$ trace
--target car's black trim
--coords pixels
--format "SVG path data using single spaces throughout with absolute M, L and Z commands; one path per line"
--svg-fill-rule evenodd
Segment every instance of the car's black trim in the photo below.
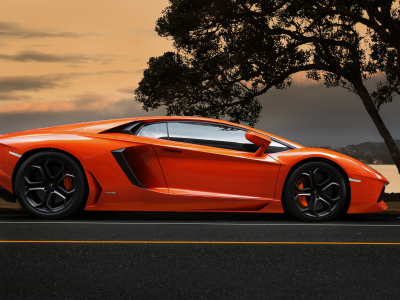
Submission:
M 381 193 L 378 199 L 377 203 L 380 203 L 383 199 L 385 190 L 385 186 L 383 186 Z
M 245 131 L 247 130 L 246 129 L 232 125 L 220 123 L 218 123 L 210 121 L 200 121 L 182 120 L 166 120 L 168 121 L 163 121 L 167 123 L 167 124 L 172 122 L 187 123 L 208 123 L 221 126 L 229 127 L 231 128 L 240 130 Z M 248 130 L 246 131 L 251 131 L 257 133 L 267 136 L 272 140 L 276 142 L 286 146 L 291 149 L 285 150 L 286 151 L 296 149 L 298 148 L 286 142 L 280 140 L 274 137 L 272 137 L 264 133 L 262 133 L 250 130 Z M 168 124 L 167 127 L 168 129 Z
M 144 123 L 142 122 L 135 121 L 127 124 L 125 124 L 100 132 L 101 134 L 112 133 L 119 133 L 131 135 L 135 135 L 136 132 L 138 127 Z
M 166 123 L 168 137 L 163 139 L 169 140 L 169 132 L 168 123 L 176 122 L 181 123 L 209 123 L 215 125 L 223 126 L 239 130 L 246 131 L 246 129 L 236 126 L 208 121 L 181 120 L 159 120 L 155 121 L 146 122 L 140 121 L 136 121 L 109 129 L 100 133 L 120 133 L 132 135 L 136 135 L 146 126 L 158 123 Z M 298 148 L 286 142 L 274 137 L 268 135 L 263 133 L 259 133 L 269 137 L 273 141 L 286 147 L 286 149 L 273 149 L 270 146 L 264 154 L 268 154 L 287 151 Z M 248 150 L 243 152 L 249 152 Z M 214 145 L 210 147 L 215 147 Z
M 256 146 L 255 149 L 237 149 L 242 148 L 240 143 L 228 142 L 223 142 L 208 140 L 203 140 L 199 139 L 197 140 L 193 138 L 171 138 L 169 135 L 169 128 L 168 123 L 197 123 L 201 124 L 208 123 L 213 125 L 226 127 L 246 132 L 246 129 L 230 125 L 217 123 L 213 122 L 199 121 L 181 121 L 169 120 L 165 122 L 167 124 L 168 138 L 169 140 L 193 144 L 219 148 L 231 150 L 240 151 L 251 153 L 255 153 L 259 147 Z M 275 138 L 269 136 L 269 135 L 264 134 L 262 135 L 267 136 L 273 141 L 285 147 L 285 149 L 279 149 L 282 147 L 270 147 L 263 153 L 268 154 L 287 151 L 292 150 L 296 148 Z M 227 144 L 225 146 L 219 145 L 221 143 Z M 143 126 L 137 131 L 139 132 Z
M 136 122 L 132 124 L 131 124 L 128 126 L 122 129 L 122 133 L 130 134 L 134 134 L 137 131 L 138 125 L 141 125 L 141 122 Z
M 16 197 L 14 195 L 4 188 L 0 188 L 0 199 L 1 199 L 7 202 L 12 203 L 16 203 Z
M 167 123 L 167 132 L 169 137 L 168 123 L 174 122 L 185 123 L 207 123 L 224 126 L 241 130 L 246 130 L 246 129 L 239 127 L 231 125 L 209 121 L 205 121 L 183 120 L 159 120 L 155 121 L 146 122 L 142 121 L 136 121 L 109 129 L 100 133 L 120 133 L 132 135 L 137 135 L 143 127 L 151 124 L 160 123 Z M 299 147 L 294 146 L 289 143 L 263 133 L 259 133 L 269 137 L 272 141 L 276 142 L 285 146 L 290 149 L 288 149 L 276 152 L 280 152 L 296 149 Z M 269 153 L 267 150 L 266 154 Z M 276 153 L 275 151 L 271 153 Z
M 125 149 L 125 148 L 121 149 L 120 149 L 112 151 L 111 152 L 117 162 L 125 174 L 132 184 L 138 187 L 145 188 L 146 190 L 146 187 L 140 183 L 136 176 L 130 167 L 123 153 Z

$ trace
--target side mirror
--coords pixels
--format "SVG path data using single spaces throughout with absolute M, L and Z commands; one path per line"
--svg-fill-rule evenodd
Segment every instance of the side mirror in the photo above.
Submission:
M 260 147 L 254 154 L 255 157 L 261 156 L 267 149 L 270 143 L 271 143 L 271 139 L 270 138 L 266 136 L 255 132 L 249 131 L 245 134 L 246 139 L 253 143 L 254 144 Z

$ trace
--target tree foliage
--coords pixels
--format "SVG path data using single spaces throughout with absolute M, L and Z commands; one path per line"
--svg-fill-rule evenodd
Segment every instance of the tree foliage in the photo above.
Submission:
M 293 74 L 304 71 L 310 79 L 323 81 L 327 87 L 343 87 L 358 94 L 386 143 L 400 170 L 400 154 L 390 134 L 378 113 L 380 106 L 393 100 L 393 94 L 400 94 L 400 20 L 399 1 L 381 0 L 170 0 L 170 5 L 163 12 L 163 16 L 157 21 L 156 30 L 160 36 L 172 39 L 177 52 L 168 52 L 159 57 L 151 58 L 136 91 L 136 99 L 147 111 L 166 105 L 168 115 L 194 115 L 218 118 L 226 117 L 235 122 L 247 122 L 252 126 L 258 121 L 262 107 L 257 98 L 272 88 L 285 89 L 291 85 Z M 374 75 L 382 78 L 371 93 L 365 88 L 365 81 Z

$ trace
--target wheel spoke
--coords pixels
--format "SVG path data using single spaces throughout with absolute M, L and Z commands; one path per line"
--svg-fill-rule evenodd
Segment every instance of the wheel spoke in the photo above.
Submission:
M 66 197 L 61 193 L 56 190 L 55 189 L 53 193 L 57 195 L 63 199 L 64 203 L 64 208 L 66 207 L 67 201 L 67 197 Z
M 318 181 L 316 177 L 317 172 L 319 169 L 320 168 L 316 168 L 312 173 L 312 177 L 313 181 L 312 179 L 313 183 L 313 187 L 315 187 L 315 188 L 319 186 L 318 183 Z
M 330 201 L 333 202 L 334 202 L 338 201 L 341 197 L 340 198 L 341 187 L 338 183 L 334 182 L 331 182 L 331 183 L 321 190 L 321 194 Z M 339 196 L 335 198 L 331 198 L 325 191 L 330 187 L 338 189 L 337 193 Z
M 56 190 L 54 190 L 53 193 L 61 197 L 61 199 L 62 197 L 64 201 L 66 198 L 65 196 Z
M 330 203 L 321 197 L 318 198 L 319 201 L 324 203 L 328 206 L 329 210 L 330 213 L 332 209 L 332 207 L 331 203 Z
M 335 186 L 339 188 L 341 187 L 338 183 L 334 182 L 331 182 L 331 183 L 327 185 L 327 186 L 322 189 L 323 192 L 328 188 L 332 186 L 333 188 Z
M 319 217 L 319 216 L 315 209 L 317 204 L 316 197 L 317 196 L 311 196 L 310 202 L 309 205 L 309 210 L 314 216 Z
M 307 207 L 302 207 L 298 201 L 298 198 L 303 196 L 306 197 L 311 197 L 311 193 L 300 193 L 302 194 L 297 194 L 295 198 L 295 201 L 296 205 L 301 212 L 308 212 L 310 210 L 310 206 L 308 204 Z
M 50 201 L 51 203 L 52 196 L 54 192 L 50 191 L 47 196 L 46 201 L 46 207 L 52 212 L 54 212 L 53 208 L 50 205 Z
M 57 187 L 54 191 L 55 194 L 61 197 L 64 201 L 64 209 L 67 205 L 67 203 L 70 195 L 75 192 L 75 189 L 69 192 L 66 191 L 59 187 Z
M 322 196 L 326 199 L 331 202 L 336 202 L 341 199 L 340 194 L 339 196 L 335 198 L 331 198 L 330 196 L 325 193 L 321 193 Z
M 310 207 L 309 206 L 305 208 L 299 208 L 301 212 L 305 213 L 310 211 Z
M 50 171 L 48 167 L 48 163 L 50 162 L 50 159 L 49 159 L 45 162 L 44 167 L 45 168 L 47 175 L 50 177 L 48 178 L 52 178 Z
M 301 189 L 297 187 L 297 184 L 296 185 L 296 186 L 300 192 L 301 191 L 311 191 L 311 190 L 314 186 L 313 181 L 310 174 L 308 173 L 302 173 L 301 176 L 303 176 L 307 178 L 308 178 L 308 182 L 310 183 L 310 187 Z
M 59 178 L 60 177 L 61 177 L 65 170 L 64 163 L 61 161 L 59 161 L 61 166 L 61 170 L 55 175 L 53 177 L 49 168 L 49 164 L 53 161 L 54 163 L 54 159 L 49 159 L 45 162 L 44 166 L 49 177 L 54 180 Z
M 55 180 L 59 179 L 61 177 L 65 170 L 64 165 L 62 165 L 62 168 L 60 172 L 53 177 Z
M 295 186 L 295 187 L 297 191 L 302 192 L 311 192 L 311 187 L 301 188 L 300 189 L 296 183 Z
M 26 196 L 32 191 L 45 191 L 45 187 L 31 187 L 33 188 L 28 188 L 25 192 L 25 196 Z
M 42 200 L 40 204 L 40 206 L 45 206 L 47 202 L 49 197 L 51 197 L 51 191 L 47 189 L 45 192 L 45 194 L 43 196 Z
M 311 196 L 311 193 L 300 193 L 302 194 L 297 194 L 295 198 L 295 201 L 297 201 L 298 197 L 303 196 Z
M 318 196 L 314 196 L 311 198 L 313 198 L 311 202 L 310 203 L 310 210 L 316 217 L 320 217 L 322 215 L 317 212 L 316 208 L 319 202 L 321 202 L 328 206 L 329 208 L 329 214 L 331 211 L 331 204 L 327 201 Z
M 42 178 L 42 181 L 34 182 L 36 181 L 30 181 L 28 177 L 29 176 L 24 176 L 25 181 L 30 185 L 41 184 L 45 183 L 47 180 L 47 178 L 43 169 L 41 166 L 33 165 L 32 164 L 31 169 L 34 168 L 39 170 L 41 174 Z
M 332 177 L 331 172 L 328 172 L 324 175 L 329 175 L 326 177 L 328 177 L 324 182 L 319 184 L 318 186 L 321 188 L 322 188 L 328 184 L 332 179 Z
M 42 197 L 39 197 L 41 201 L 39 201 L 41 202 L 35 205 L 32 206 L 35 208 L 44 207 L 46 205 L 47 199 L 49 195 L 50 191 L 45 189 L 43 189 L 44 193 Z

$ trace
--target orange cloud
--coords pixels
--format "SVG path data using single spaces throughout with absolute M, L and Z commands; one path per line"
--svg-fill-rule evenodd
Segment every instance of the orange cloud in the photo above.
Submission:
M 78 54 L 58 54 L 46 53 L 38 51 L 32 50 L 28 50 L 24 51 L 20 51 L 13 55 L 0 54 L 0 60 L 12 61 L 21 62 L 33 62 L 56 63 L 79 63 L 96 62 L 109 63 L 117 57 L 114 55 L 110 55 L 98 54 L 94 55 Z
M 109 75 L 116 74 L 131 74 L 136 72 L 130 72 L 118 70 L 109 70 L 111 71 L 89 72 L 80 72 L 62 73 L 58 73 L 35 76 L 0 76 L 0 93 L 19 91 L 37 91 L 47 89 L 61 88 L 62 87 L 67 88 L 68 84 L 67 80 L 83 76 Z
M 116 90 L 123 93 L 133 94 L 135 93 L 136 87 L 128 87 L 126 88 L 122 88 Z
M 69 32 L 46 31 L 26 29 L 20 26 L 19 24 L 11 22 L 0 22 L 0 36 L 4 38 L 18 38 L 22 39 L 33 38 L 77 38 L 86 36 L 89 34 L 80 34 Z
M 77 95 L 75 100 L 67 101 L 38 102 L 28 102 L 5 105 L 0 106 L 0 114 L 13 113 L 26 113 L 49 112 L 60 112 L 83 111 L 92 111 L 113 110 L 120 109 L 113 106 L 124 98 L 109 98 L 96 94 L 92 94 L 88 93 L 86 94 Z
M 33 98 L 27 95 L 16 94 L 11 92 L 12 93 L 0 93 L 0 100 L 19 100 L 26 100 L 31 99 Z

